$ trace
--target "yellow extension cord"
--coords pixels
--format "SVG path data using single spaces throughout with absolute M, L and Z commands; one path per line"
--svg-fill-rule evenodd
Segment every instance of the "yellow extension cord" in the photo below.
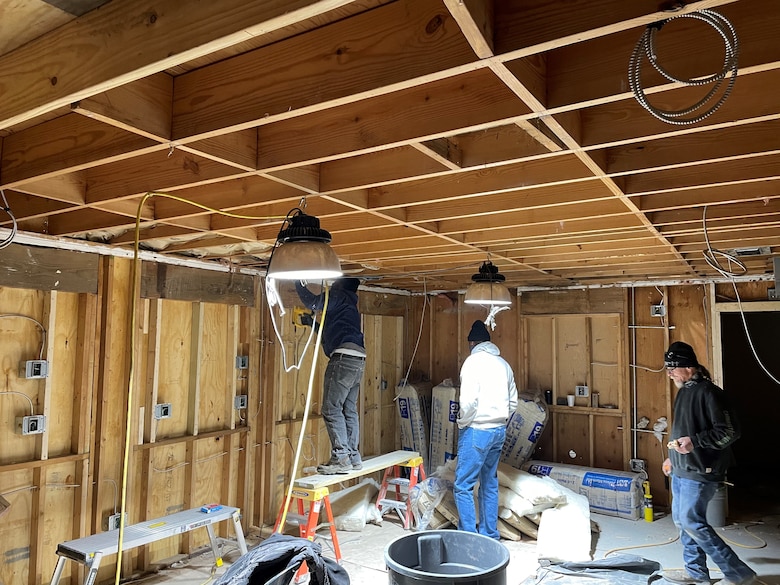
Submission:
M 673 543 L 680 539 L 679 534 L 665 542 L 644 544 L 613 548 L 605 552 L 603 556 L 605 558 L 611 554 L 620 551 L 668 545 Z M 719 535 L 724 542 L 740 548 L 751 549 L 758 549 L 766 547 L 767 543 L 762 539 L 751 533 L 748 529 L 750 525 L 744 527 L 744 531 L 761 544 L 753 546 L 741 544 L 728 539 L 719 533 Z M 757 582 L 767 585 L 766 583 L 757 578 Z M 678 567 L 673 569 L 665 569 L 668 570 L 682 569 L 684 567 Z M 717 533 L 719 531 L 715 529 Z
M 255 220 L 264 220 L 285 219 L 287 216 L 251 216 L 232 213 L 217 209 L 191 201 L 185 198 L 164 193 L 148 192 L 140 199 L 136 215 L 131 280 L 132 284 L 130 313 L 129 317 L 130 337 L 130 350 L 127 395 L 127 407 L 121 490 L 120 519 L 115 578 L 115 585 L 119 585 L 121 577 L 126 510 L 127 488 L 127 479 L 131 441 L 131 430 L 130 426 L 132 410 L 134 378 L 135 374 L 136 332 L 136 320 L 137 304 L 140 282 L 139 262 L 140 232 L 141 216 L 145 202 L 152 197 L 162 197 L 189 204 L 204 210 L 233 218 Z

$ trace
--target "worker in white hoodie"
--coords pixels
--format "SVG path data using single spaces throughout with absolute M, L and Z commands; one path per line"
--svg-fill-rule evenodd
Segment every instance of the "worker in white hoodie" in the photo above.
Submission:
M 460 373 L 460 411 L 457 421 L 459 429 L 458 448 L 454 486 L 453 490 L 459 516 L 459 529 L 470 532 L 479 533 L 498 540 L 498 485 L 497 469 L 502 448 L 505 438 L 507 421 L 517 407 L 517 391 L 512 368 L 500 355 L 500 349 L 490 341 L 490 335 L 484 323 L 478 320 L 473 323 L 468 339 L 471 352 L 464 362 Z M 477 522 L 473 491 L 478 480 L 479 525 Z

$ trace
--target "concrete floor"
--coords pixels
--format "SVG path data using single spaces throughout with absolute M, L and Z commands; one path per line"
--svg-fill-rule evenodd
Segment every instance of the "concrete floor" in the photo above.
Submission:
M 598 524 L 601 533 L 593 535 L 593 559 L 602 559 L 608 554 L 623 552 L 659 562 L 664 569 L 682 568 L 681 546 L 670 516 L 662 517 L 651 523 L 593 514 L 591 518 Z M 384 555 L 386 544 L 407 533 L 395 519 L 387 516 L 381 526 L 367 524 L 362 532 L 339 532 L 338 537 L 342 555 L 342 563 L 346 568 L 352 584 L 380 585 L 389 582 Z M 758 573 L 760 581 L 767 585 L 780 585 L 780 515 L 766 515 L 754 514 L 749 522 L 729 524 L 718 530 L 746 562 Z M 209 581 L 214 559 L 208 548 L 200 553 L 178 561 L 154 574 L 136 580 L 145 584 L 205 585 Z M 506 585 L 519 585 L 527 578 L 536 575 L 538 567 L 535 541 L 528 540 L 520 542 L 502 541 L 510 553 L 510 562 L 506 570 Z M 329 540 L 330 535 L 328 529 L 320 529 L 317 541 L 322 544 L 324 555 L 335 559 Z M 227 545 L 224 551 L 225 565 L 229 564 L 239 558 L 239 551 Z M 260 543 L 268 534 L 248 534 L 247 542 L 250 549 Z M 712 564 L 712 579 L 723 577 Z M 225 572 L 226 566 L 216 570 L 215 578 Z M 666 585 L 666 581 L 659 581 L 659 585 Z

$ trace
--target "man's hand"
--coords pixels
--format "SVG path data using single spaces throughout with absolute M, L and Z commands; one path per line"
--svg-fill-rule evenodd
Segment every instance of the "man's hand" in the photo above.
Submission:
M 668 449 L 673 449 L 679 453 L 683 454 L 687 454 L 693 451 L 694 449 L 691 438 L 687 436 L 671 440 L 667 444 Z
M 672 471 L 672 466 L 670 458 L 666 458 L 662 464 L 662 470 L 665 476 L 669 477 Z

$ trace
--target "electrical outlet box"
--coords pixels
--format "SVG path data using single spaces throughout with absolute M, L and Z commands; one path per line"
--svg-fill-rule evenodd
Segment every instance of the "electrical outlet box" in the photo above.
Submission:
M 236 356 L 236 369 L 243 370 L 248 369 L 249 365 L 249 357 L 247 356 Z
M 768 300 L 780 300 L 780 291 L 776 288 L 772 288 L 768 289 Z
M 170 418 L 172 415 L 172 405 L 169 403 L 163 403 L 155 405 L 154 418 L 158 420 L 163 419 Z
M 248 402 L 248 395 L 236 395 L 234 398 L 234 403 L 235 409 L 246 409 Z
M 646 471 L 646 462 L 642 459 L 630 459 L 629 463 L 631 471 L 638 473 Z
M 666 314 L 666 309 L 665 305 L 661 304 L 657 304 L 655 305 L 651 305 L 651 317 L 664 317 Z
M 120 527 L 120 523 L 122 515 L 120 513 L 116 513 L 109 516 L 108 521 L 108 530 L 118 530 Z M 127 516 L 125 513 L 125 523 L 127 526 Z
M 43 434 L 46 429 L 46 417 L 43 415 L 28 415 L 30 416 L 18 417 L 16 419 L 16 429 L 19 434 L 24 435 Z
M 47 360 L 28 360 L 20 364 L 20 378 L 29 379 L 42 379 L 48 377 L 49 369 Z
M 579 385 L 575 387 L 575 395 L 578 397 L 588 397 L 589 395 L 589 387 L 586 385 Z

